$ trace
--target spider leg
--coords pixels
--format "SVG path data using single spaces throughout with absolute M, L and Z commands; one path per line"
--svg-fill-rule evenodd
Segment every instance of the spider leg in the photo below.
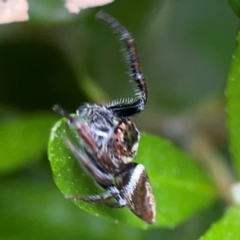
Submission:
M 112 184 L 112 175 L 104 172 L 102 171 L 98 168 L 85 156 L 80 149 L 76 148 L 76 146 L 66 137 L 64 137 L 64 139 L 68 147 L 75 156 L 84 167 L 93 177 L 100 185 L 107 186 L 111 186 Z
M 70 121 L 70 122 L 74 122 L 74 117 L 73 117 L 64 109 L 59 105 L 57 104 L 55 105 L 54 105 L 52 109 L 53 109 L 53 111 L 57 113 L 63 117 L 64 117 Z
M 128 61 L 130 62 L 130 68 L 135 82 L 137 86 L 136 93 L 137 100 L 133 102 L 118 104 L 110 104 L 109 108 L 114 112 L 116 116 L 127 117 L 141 112 L 144 108 L 147 102 L 148 97 L 148 93 L 146 83 L 142 72 L 138 55 L 134 39 L 128 30 L 115 19 L 111 16 L 101 11 L 96 14 L 96 17 L 104 21 L 119 33 L 126 46 L 127 52 Z
M 90 131 L 89 132 L 88 128 L 84 122 L 72 116 L 63 108 L 59 105 L 54 105 L 53 108 L 54 111 L 60 115 L 66 118 L 69 122 L 77 131 L 80 136 L 91 149 L 96 152 L 98 151 L 98 146 Z
M 84 122 L 79 119 L 72 116 L 64 109 L 59 105 L 54 105 L 53 110 L 62 116 L 68 119 L 71 126 L 75 128 L 87 149 L 90 151 L 92 156 L 98 160 L 96 161 L 100 163 L 100 164 L 107 172 L 111 173 L 114 171 L 115 167 L 110 157 L 106 151 L 101 152 L 100 153 L 98 144 L 94 138 L 89 128 Z M 69 147 L 76 157 L 78 159 L 82 162 L 80 159 L 83 157 L 77 156 L 80 154 L 80 150 L 75 147 L 70 141 L 69 139 L 65 140 L 68 145 L 69 143 Z M 86 164 L 88 165 L 89 160 L 85 160 L 86 163 L 82 163 L 87 169 Z M 92 174 L 92 171 L 89 172 Z
M 106 165 L 105 169 L 109 172 L 103 171 L 94 164 L 94 161 L 91 161 L 83 151 L 77 148 L 71 141 L 67 136 L 64 136 L 64 140 L 66 144 L 71 151 L 85 169 L 91 174 L 98 184 L 108 191 L 102 194 L 89 196 L 87 197 L 79 195 L 66 195 L 65 197 L 68 199 L 80 199 L 86 202 L 92 203 L 95 202 L 105 202 L 108 200 L 113 198 L 116 199 L 117 203 L 109 205 L 114 205 L 120 207 L 126 206 L 126 201 L 122 197 L 118 189 L 113 185 L 112 178 L 111 169 L 115 166 L 106 163 L 111 163 L 111 160 L 109 156 L 105 151 L 99 156 L 98 146 L 89 129 L 88 126 L 78 119 L 73 117 L 59 105 L 55 105 L 53 110 L 69 120 L 70 124 L 74 126 L 87 147 L 98 160 L 104 167 L 105 163 Z M 108 167 L 111 166 L 111 168 Z
M 117 202 L 106 202 L 108 201 L 105 202 L 103 203 L 109 207 L 114 208 L 122 208 L 126 206 L 127 205 L 121 205 Z
M 115 208 L 122 208 L 127 205 L 125 203 L 121 205 L 121 202 L 109 202 L 107 201 L 113 198 L 116 198 L 116 196 L 112 195 L 113 194 L 109 192 L 105 192 L 105 193 L 97 195 L 88 196 L 74 195 L 66 195 L 65 198 L 68 199 L 74 199 L 81 200 L 88 203 L 92 203 L 101 202 L 108 206 L 108 207 Z
M 105 173 L 98 169 L 92 162 L 88 160 L 82 152 L 78 149 L 72 143 L 66 136 L 64 139 L 67 145 L 72 152 L 75 156 L 80 162 L 88 171 L 93 177 L 99 185 L 106 189 L 108 192 L 102 193 L 104 194 L 94 195 L 87 197 L 79 195 L 69 195 L 65 196 L 66 198 L 71 199 L 80 199 L 86 202 L 106 202 L 108 199 L 115 198 L 117 202 L 115 205 L 121 207 L 125 206 L 127 204 L 120 194 L 119 190 L 113 185 L 112 180 L 112 175 L 110 174 Z
M 103 202 L 110 207 L 119 208 L 121 208 L 127 205 L 126 199 L 125 201 L 120 194 L 119 190 L 113 185 L 112 186 L 104 187 L 108 191 L 102 194 L 95 195 L 84 197 L 86 196 L 76 195 L 66 195 L 65 198 L 70 199 L 79 199 L 89 203 L 99 202 Z M 111 199 L 113 198 L 118 202 L 112 203 L 106 202 Z
M 79 199 L 89 203 L 101 202 L 105 202 L 110 199 L 114 198 L 114 196 L 109 192 L 105 192 L 105 193 L 97 195 L 88 196 L 86 197 L 87 196 L 75 195 L 66 195 L 65 198 L 68 199 Z

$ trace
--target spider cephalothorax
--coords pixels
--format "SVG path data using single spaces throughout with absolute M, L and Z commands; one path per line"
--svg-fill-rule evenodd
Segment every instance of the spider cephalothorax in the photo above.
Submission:
M 71 198 L 80 199 L 87 202 L 103 202 L 114 207 L 121 207 L 128 206 L 132 212 L 146 222 L 151 223 L 155 222 L 156 209 L 154 197 L 152 193 L 151 187 L 144 165 L 132 162 L 137 153 L 140 136 L 139 132 L 134 124 L 129 117 L 142 111 L 147 101 L 147 88 L 140 66 L 134 40 L 129 32 L 112 17 L 105 13 L 99 11 L 97 18 L 102 19 L 120 34 L 125 44 L 132 73 L 135 82 L 137 86 L 136 91 L 136 100 L 119 102 L 115 101 L 107 105 L 91 104 L 87 103 L 83 105 L 78 109 L 75 117 L 68 114 L 68 112 L 58 105 L 54 105 L 54 111 L 68 119 L 71 127 L 76 130 L 81 140 L 82 149 L 77 148 L 68 137 L 63 137 L 68 147 L 86 170 L 90 173 L 97 183 L 108 191 L 100 195 L 88 196 L 70 195 L 66 198 Z M 116 203 L 107 202 L 110 199 L 115 199 Z

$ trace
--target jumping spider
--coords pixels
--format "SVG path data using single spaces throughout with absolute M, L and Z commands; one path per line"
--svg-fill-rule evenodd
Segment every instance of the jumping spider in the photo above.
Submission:
M 132 74 L 136 87 L 136 99 L 119 102 L 115 101 L 107 105 L 103 105 L 86 103 L 77 110 L 75 118 L 72 116 L 59 105 L 54 105 L 53 110 L 68 120 L 70 126 L 74 129 L 80 137 L 83 150 L 78 149 L 67 137 L 64 137 L 65 143 L 81 164 L 92 176 L 97 183 L 107 191 L 101 195 L 87 196 L 72 195 L 66 196 L 67 198 L 80 199 L 88 203 L 97 202 L 103 202 L 113 207 L 121 207 L 128 206 L 131 211 L 140 218 L 148 223 L 152 223 L 155 221 L 156 209 L 155 201 L 147 174 L 143 165 L 132 162 L 137 153 L 140 136 L 139 132 L 134 124 L 129 117 L 141 112 L 146 104 L 147 100 L 147 87 L 142 73 L 134 40 L 129 32 L 122 25 L 109 15 L 100 11 L 96 17 L 104 21 L 119 33 L 125 44 Z M 108 199 L 116 199 L 115 203 L 109 202 Z

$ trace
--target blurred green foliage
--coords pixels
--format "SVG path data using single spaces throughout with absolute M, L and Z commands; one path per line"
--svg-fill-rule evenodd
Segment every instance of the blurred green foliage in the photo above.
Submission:
M 116 36 L 103 24 L 94 19 L 94 15 L 100 8 L 85 10 L 78 15 L 69 14 L 64 8 L 61 1 L 53 0 L 30 0 L 30 22 L 0 25 L 0 140 L 1 144 L 0 157 L 0 187 L 1 191 L 0 204 L 0 239 L 90 239 L 131 239 L 195 239 L 201 236 L 210 226 L 212 222 L 217 220 L 224 210 L 222 203 L 218 203 L 193 216 L 181 225 L 173 229 L 154 229 L 143 231 L 125 225 L 112 223 L 99 217 L 92 216 L 80 210 L 73 204 L 65 199 L 54 184 L 49 162 L 46 155 L 47 138 L 56 120 L 56 116 L 51 110 L 53 104 L 60 103 L 67 109 L 72 112 L 85 101 L 102 101 L 124 97 L 132 96 L 126 72 L 126 65 L 120 49 L 122 48 Z M 148 121 L 140 125 L 146 128 L 155 124 L 157 119 L 150 117 L 152 112 L 160 114 L 162 109 L 177 111 L 191 107 L 205 98 L 214 95 L 223 95 L 232 53 L 235 47 L 235 38 L 238 21 L 228 5 L 227 1 L 209 0 L 193 1 L 189 0 L 177 1 L 166 1 L 121 0 L 101 8 L 115 17 L 128 28 L 135 37 L 149 90 L 150 100 L 145 112 L 138 116 L 136 120 L 140 122 L 142 117 Z M 233 207 L 225 217 L 231 219 L 236 217 Z M 148 168 L 154 167 L 154 160 L 148 159 L 149 163 Z M 143 161 L 140 155 L 138 161 Z
M 233 207 L 229 208 L 225 215 L 219 222 L 212 226 L 210 230 L 205 234 L 206 235 L 200 239 L 202 240 L 211 240 L 226 239 L 233 240 L 238 239 L 238 238 L 240 234 L 239 223 L 240 225 L 240 211 L 239 207 Z
M 33 114 L 28 114 L 3 121 L 1 121 L 0 130 L 0 140 L 1 144 L 0 159 L 0 174 L 5 174 L 10 171 L 20 168 L 28 163 L 38 159 L 40 154 L 44 152 L 46 148 L 46 142 L 48 138 L 49 133 L 48 132 L 52 124 L 55 119 L 55 117 L 49 114 L 39 113 L 31 113 Z
M 239 113 L 240 108 L 239 104 L 240 98 L 240 82 L 237 80 L 240 79 L 240 30 L 238 33 L 237 39 L 238 45 L 232 57 L 232 62 L 230 70 L 228 79 L 228 83 L 226 92 L 227 100 L 228 123 L 229 129 L 229 135 L 231 151 L 233 158 L 233 162 L 237 171 L 238 177 L 240 177 L 240 152 L 239 148 L 240 140 L 239 135 L 240 137 L 240 111 Z
M 238 0 L 228 0 L 229 4 L 230 5 L 232 9 L 239 18 L 240 16 L 240 1 Z

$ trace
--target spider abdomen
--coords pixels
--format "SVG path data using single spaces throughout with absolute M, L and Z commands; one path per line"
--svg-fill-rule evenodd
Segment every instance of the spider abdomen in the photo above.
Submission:
M 156 211 L 155 210 L 156 206 L 155 201 L 150 184 L 148 176 L 144 167 L 142 164 L 134 163 L 128 163 L 122 171 L 115 175 L 115 182 L 116 186 L 120 191 L 122 196 L 126 201 L 128 206 L 132 212 L 145 221 L 152 224 L 155 220 Z

